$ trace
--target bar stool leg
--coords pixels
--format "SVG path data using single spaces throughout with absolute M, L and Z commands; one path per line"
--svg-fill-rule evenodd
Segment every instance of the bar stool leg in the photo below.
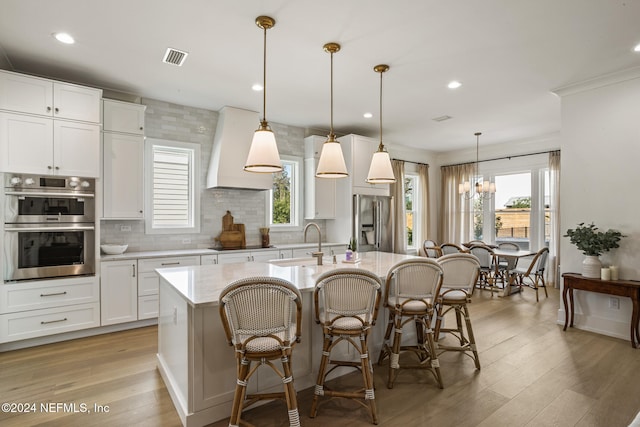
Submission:
M 393 329 L 394 319 L 393 313 L 390 310 L 389 317 L 384 337 L 383 343 L 378 359 L 378 365 L 382 365 L 383 360 L 391 355 L 391 349 L 389 344 L 389 340 Z
M 365 387 L 365 399 L 368 403 L 371 414 L 373 424 L 378 424 L 377 409 L 375 397 L 373 378 L 373 369 L 369 355 L 368 342 L 368 331 L 360 335 L 361 347 L 361 370 L 363 375 L 363 379 Z
M 246 380 L 249 372 L 250 365 L 250 361 L 238 354 L 237 364 L 238 362 L 238 372 L 236 388 L 235 390 L 231 416 L 229 422 L 229 427 L 235 427 L 239 426 L 245 397 L 247 384 Z
M 300 427 L 300 420 L 297 401 L 296 391 L 293 384 L 293 378 L 290 358 L 285 355 L 281 359 L 284 375 L 283 381 L 285 392 L 285 398 L 287 405 L 290 427 Z
M 324 387 L 325 373 L 329 359 L 331 346 L 332 342 L 332 336 L 325 331 L 324 335 L 323 348 L 323 352 L 318 373 L 311 409 L 310 416 L 311 418 L 315 418 L 317 414 L 318 405 L 320 396 L 324 396 Z
M 464 312 L 464 316 L 466 324 L 467 332 L 468 336 L 469 346 L 473 354 L 474 361 L 475 363 L 476 369 L 480 370 L 481 368 L 474 335 L 469 314 L 468 308 L 465 303 L 461 308 Z
M 431 327 L 430 323 L 427 317 L 425 328 L 426 326 L 426 334 L 428 350 L 430 357 L 430 362 L 432 370 L 440 388 L 442 389 L 444 388 L 441 374 L 440 369 L 439 361 L 436 354 L 435 348 L 434 335 L 434 331 Z
M 390 357 L 390 365 L 389 370 L 387 388 L 392 389 L 400 367 L 399 364 L 399 356 L 402 338 L 402 317 L 395 314 L 395 323 L 394 338 L 391 352 Z

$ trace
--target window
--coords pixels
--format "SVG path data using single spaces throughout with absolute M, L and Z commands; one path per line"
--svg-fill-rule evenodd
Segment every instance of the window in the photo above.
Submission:
M 523 249 L 531 249 L 536 250 L 548 244 L 549 236 L 548 174 L 547 157 L 543 155 L 532 155 L 506 161 L 497 161 L 483 168 L 483 179 L 495 182 L 497 190 L 493 198 L 483 200 L 473 199 L 473 239 L 483 240 L 488 243 L 515 242 Z
M 296 227 L 300 226 L 301 196 L 300 190 L 301 184 L 301 159 L 296 157 L 281 156 L 283 167 L 282 172 L 273 174 L 273 187 L 268 194 L 268 222 L 270 226 L 278 228 L 291 227 Z
M 409 174 L 405 174 L 404 190 L 405 196 L 406 236 L 407 241 L 406 242 L 407 249 L 416 249 L 419 234 L 418 225 L 419 224 L 418 211 L 419 180 L 417 175 Z
M 151 234 L 190 233 L 198 233 L 200 228 L 199 201 L 199 172 L 200 146 L 196 144 L 172 141 L 152 139 L 147 139 L 145 143 L 145 156 L 147 168 L 146 226 L 146 233 Z

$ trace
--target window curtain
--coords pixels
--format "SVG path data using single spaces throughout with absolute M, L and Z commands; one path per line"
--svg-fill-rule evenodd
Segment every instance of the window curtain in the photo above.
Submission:
M 394 213 L 395 219 L 393 249 L 393 253 L 406 253 L 406 219 L 405 206 L 404 183 L 405 176 L 404 173 L 404 161 L 398 160 L 391 160 L 392 168 L 396 179 L 396 183 L 390 185 L 390 192 L 395 201 L 394 206 Z
M 560 239 L 561 235 L 560 228 L 560 174 L 561 162 L 560 151 L 552 151 L 549 155 L 549 184 L 550 196 L 549 200 L 550 220 L 550 233 L 549 254 L 548 271 L 547 275 L 549 283 L 559 289 L 558 273 L 560 262 Z
M 430 195 L 429 184 L 429 165 L 425 164 L 419 164 L 418 168 L 419 180 L 419 187 L 421 191 L 419 198 L 420 203 L 419 208 L 419 212 L 421 236 L 421 240 L 415 242 L 419 247 L 425 239 L 437 240 L 437 236 L 433 236 L 433 231 L 430 224 L 430 203 L 429 199 Z
M 458 190 L 458 186 L 466 181 L 472 182 L 475 175 L 475 167 L 473 163 L 468 164 L 454 165 L 441 167 L 441 198 L 442 202 L 440 208 L 440 226 L 438 232 L 438 241 L 440 244 L 445 243 L 454 243 L 459 244 L 471 240 L 473 229 L 473 200 L 469 200 L 459 194 Z

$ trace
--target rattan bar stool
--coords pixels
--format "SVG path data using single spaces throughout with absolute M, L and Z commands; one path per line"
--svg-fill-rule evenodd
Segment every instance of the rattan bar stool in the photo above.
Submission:
M 371 327 L 375 324 L 380 300 L 382 280 L 371 272 L 354 268 L 343 268 L 326 272 L 317 279 L 314 295 L 315 316 L 316 322 L 322 326 L 323 334 L 323 350 L 310 415 L 313 419 L 317 414 L 320 397 L 337 397 L 353 399 L 369 409 L 373 424 L 378 423 L 374 391 L 373 374 L 368 344 Z M 359 370 L 363 378 L 363 388 L 356 390 L 332 390 L 325 384 L 327 375 L 338 367 L 351 367 Z M 331 358 L 331 352 L 337 344 L 344 341 L 352 346 L 359 355 L 358 360 L 337 360 Z
M 286 401 L 290 427 L 300 426 L 299 414 L 291 367 L 292 346 L 300 340 L 302 304 L 300 292 L 293 284 L 285 280 L 269 277 L 251 277 L 233 282 L 224 288 L 220 296 L 220 315 L 228 343 L 235 347 L 238 374 L 229 426 L 234 427 L 239 426 L 243 409 L 260 400 L 282 398 Z M 246 395 L 248 381 L 257 372 L 258 368 L 265 365 L 269 367 L 283 380 L 284 392 Z M 280 359 L 282 371 L 272 361 Z
M 384 303 L 389 312 L 389 319 L 383 344 L 378 361 L 379 365 L 388 356 L 390 360 L 390 366 L 387 387 L 393 388 L 394 383 L 400 369 L 426 369 L 434 375 L 439 387 L 443 388 L 442 378 L 435 348 L 432 320 L 434 316 L 436 299 L 439 295 L 442 279 L 442 269 L 436 260 L 428 258 L 402 260 L 390 269 L 386 279 Z M 402 345 L 402 339 L 403 327 L 411 322 L 415 323 L 417 343 L 413 345 Z M 400 353 L 405 351 L 413 352 L 418 358 L 418 364 L 400 364 Z M 392 330 L 394 332 L 393 343 L 389 342 Z
M 463 352 L 474 360 L 476 369 L 480 369 L 480 363 L 468 308 L 480 270 L 480 263 L 476 256 L 470 254 L 461 253 L 442 256 L 437 261 L 443 269 L 443 281 L 438 302 L 438 316 L 435 327 L 437 340 L 436 347 L 439 354 L 448 351 L 456 351 Z M 454 309 L 456 320 L 456 328 L 442 328 L 444 315 Z M 458 340 L 459 346 L 441 344 L 442 333 L 449 333 Z M 461 319 L 464 318 L 464 327 Z M 466 326 L 466 336 L 464 331 Z

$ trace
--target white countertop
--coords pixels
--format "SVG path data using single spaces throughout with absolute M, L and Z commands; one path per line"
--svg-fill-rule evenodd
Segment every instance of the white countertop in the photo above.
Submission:
M 417 258 L 416 256 L 379 252 L 360 253 L 360 262 L 354 264 L 350 263 L 343 263 L 344 255 L 339 255 L 337 264 L 315 265 L 313 258 L 303 266 L 279 266 L 274 264 L 258 262 L 209 265 L 157 269 L 158 274 L 178 291 L 185 299 L 189 303 L 194 306 L 218 303 L 220 293 L 225 286 L 231 282 L 240 279 L 255 276 L 265 276 L 276 277 L 290 281 L 302 291 L 310 291 L 314 289 L 317 277 L 324 272 L 339 268 L 361 268 L 372 272 L 384 279 L 392 266 L 404 259 Z
M 267 248 L 240 249 L 234 250 L 198 249 L 183 249 L 156 251 L 127 252 L 117 255 L 112 255 L 102 254 L 99 260 L 103 261 L 126 260 L 133 259 L 153 258 L 166 257 L 201 255 L 213 255 L 227 253 L 236 253 L 262 251 L 274 251 L 290 249 L 305 248 L 313 248 L 317 247 L 318 243 L 295 243 L 293 244 L 283 244 Z M 346 246 L 346 244 L 334 243 L 322 243 L 323 247 L 335 246 L 342 245 Z

